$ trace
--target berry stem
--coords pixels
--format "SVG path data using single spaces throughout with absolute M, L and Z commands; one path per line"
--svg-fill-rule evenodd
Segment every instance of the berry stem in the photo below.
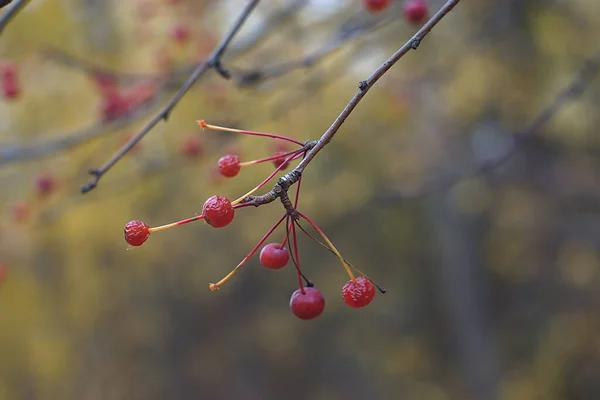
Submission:
M 203 219 L 205 217 L 202 215 L 199 215 L 192 217 L 172 223 L 160 226 L 154 227 L 149 228 L 148 231 L 151 233 L 155 232 L 172 228 L 178 226 Z
M 278 139 L 290 142 L 296 144 L 300 146 L 304 146 L 303 143 L 291 138 L 279 135 L 259 132 L 249 131 L 223 127 L 208 124 L 203 120 L 197 120 L 197 124 L 203 128 L 212 130 L 229 132 L 249 135 L 256 136 L 267 137 L 275 139 Z
M 299 289 L 305 295 L 304 286 L 302 282 L 303 278 L 306 283 L 306 285 L 310 287 L 312 284 L 302 272 L 300 268 L 296 258 L 294 254 L 294 251 L 292 247 L 292 241 L 289 237 L 291 230 L 291 217 L 288 215 L 286 223 L 286 233 L 287 243 L 291 259 L 296 269 L 297 273 Z
M 210 290 L 216 291 L 236 273 L 238 269 L 242 267 L 256 252 L 268 238 L 279 225 L 283 222 L 287 215 L 283 215 L 276 223 L 263 237 L 249 253 L 242 260 L 234 269 L 217 283 L 210 283 L 209 286 Z
M 279 155 L 275 155 L 265 158 L 239 163 L 240 167 L 244 167 L 261 163 L 275 160 L 293 155 L 297 155 L 299 153 L 303 152 L 303 149 L 296 149 L 298 150 L 291 151 L 284 154 Z
M 309 218 L 302 213 L 298 212 L 299 216 L 307 221 L 323 239 L 339 259 L 349 276 L 353 282 L 356 280 L 355 276 L 352 271 L 350 266 L 342 256 L 335 246 L 333 244 L 321 229 Z M 293 228 L 294 232 L 296 230 Z
M 302 226 L 298 221 L 294 221 L 300 230 L 304 233 L 310 238 L 324 248 L 333 254 L 336 254 L 331 248 L 321 241 L 313 236 L 306 230 Z M 344 261 L 355 271 L 366 278 L 384 295 L 387 291 L 386 289 L 379 285 L 363 272 L 352 264 L 346 260 Z
M 254 188 L 242 196 L 231 202 L 234 206 L 241 202 L 249 196 L 253 194 L 260 189 L 265 185 L 281 170 L 285 167 L 287 163 L 299 157 L 302 153 L 298 152 L 290 156 L 273 171 L 267 178 Z

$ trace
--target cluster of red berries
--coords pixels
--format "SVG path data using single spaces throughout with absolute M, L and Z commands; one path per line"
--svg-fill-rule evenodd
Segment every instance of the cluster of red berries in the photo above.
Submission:
M 418 25 L 423 23 L 427 17 L 429 12 L 428 6 L 425 0 L 406 0 L 403 6 L 403 13 L 406 21 L 412 24 Z M 391 4 L 393 0 L 362 0 L 364 6 L 366 10 L 372 13 L 380 12 L 386 10 Z
M 286 212 L 231 272 L 218 282 L 208 285 L 211 290 L 216 291 L 236 273 L 260 248 L 259 262 L 266 268 L 276 270 L 284 268 L 291 258 L 297 271 L 299 287 L 292 295 L 290 301 L 290 309 L 295 316 L 301 319 L 311 319 L 321 315 L 325 306 L 324 297 L 305 276 L 300 268 L 296 228 L 337 256 L 351 279 L 342 287 L 342 299 L 349 307 L 358 308 L 368 305 L 375 297 L 375 287 L 385 292 L 365 276 L 355 277 L 351 269 L 357 270 L 347 262 L 320 228 L 309 218 L 298 211 L 291 212 L 287 209 Z M 139 220 L 130 221 L 124 228 L 125 241 L 132 246 L 140 246 L 146 242 L 151 233 L 203 219 L 210 225 L 216 228 L 225 227 L 233 221 L 236 209 L 252 205 L 245 200 L 272 179 L 278 171 L 284 168 L 294 159 L 302 157 L 308 146 L 288 137 L 258 132 L 244 131 L 210 125 L 203 121 L 197 123 L 204 128 L 273 138 L 297 144 L 300 148 L 288 152 L 284 146 L 275 147 L 275 156 L 240 164 L 238 157 L 233 155 L 226 155 L 219 160 L 218 167 L 220 174 L 226 177 L 235 177 L 243 166 L 270 161 L 276 166 L 276 170 L 262 182 L 249 192 L 233 201 L 223 196 L 214 195 L 204 202 L 201 215 L 196 216 L 169 224 L 156 227 L 151 227 Z M 272 233 L 281 225 L 286 220 L 286 234 L 281 242 L 265 243 Z M 317 239 L 304 229 L 300 223 L 300 219 L 306 221 L 322 238 L 324 242 Z M 299 178 L 294 205 L 294 210 L 298 204 L 300 178 Z
M 20 95 L 21 91 L 21 87 L 19 81 L 15 64 L 11 62 L 4 62 L 0 67 L 0 83 L 2 91 L 4 98 L 9 99 L 15 99 Z

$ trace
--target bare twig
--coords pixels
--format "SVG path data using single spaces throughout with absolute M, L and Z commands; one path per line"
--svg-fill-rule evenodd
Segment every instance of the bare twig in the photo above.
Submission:
M 159 100 L 154 100 L 139 107 L 133 112 L 123 117 L 107 123 L 101 123 L 95 122 L 92 126 L 80 129 L 56 138 L 39 140 L 26 145 L 10 144 L 2 144 L 0 148 L 0 165 L 17 162 L 27 161 L 36 158 L 54 155 L 58 152 L 69 149 L 106 134 L 122 128 L 136 121 L 140 118 L 148 114 L 160 100 Z M 163 96 L 157 95 L 158 99 Z
M 333 138 L 348 117 L 353 111 L 364 97 L 370 88 L 399 60 L 407 53 L 411 50 L 415 50 L 428 33 L 458 4 L 460 0 L 448 0 L 435 15 L 430 18 L 414 36 L 395 52 L 392 56 L 373 72 L 369 78 L 360 82 L 358 91 L 331 125 L 320 138 L 314 148 L 312 148 L 295 168 L 279 179 L 273 190 L 261 196 L 254 197 L 251 201 L 253 205 L 258 206 L 272 202 L 279 197 L 282 191 L 286 191 L 295 183 L 299 180 L 304 170 L 314 158 Z
M 0 17 L 0 35 L 6 26 L 22 9 L 28 2 L 28 0 L 17 0 L 13 2 L 11 1 L 6 2 L 6 1 L 3 2 L 2 7 L 6 6 L 7 4 L 12 3 L 7 9 L 5 13 Z
M 133 137 L 102 166 L 99 168 L 90 169 L 90 174 L 94 176 L 92 180 L 80 188 L 82 193 L 86 193 L 96 187 L 99 181 L 105 173 L 109 170 L 138 142 L 156 125 L 162 120 L 167 120 L 170 113 L 173 109 L 199 78 L 209 69 L 214 68 L 222 74 L 224 70 L 221 64 L 221 59 L 228 46 L 259 2 L 261 0 L 250 0 L 244 8 L 235 23 L 218 46 L 213 51 L 207 60 L 199 64 L 172 99 L 165 107 L 146 124 L 142 130 Z

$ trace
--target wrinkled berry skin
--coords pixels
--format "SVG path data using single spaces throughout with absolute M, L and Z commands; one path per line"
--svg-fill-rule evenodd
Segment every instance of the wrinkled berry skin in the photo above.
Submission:
M 346 283 L 342 289 L 342 296 L 345 303 L 351 307 L 356 308 L 360 308 L 369 304 L 373 299 L 375 295 L 375 286 L 365 277 L 359 277 L 354 281 L 351 280 Z
M 319 290 L 313 287 L 304 287 L 305 294 L 302 293 L 301 289 L 296 290 L 292 295 L 290 299 L 290 308 L 293 314 L 298 318 L 304 320 L 309 320 L 317 317 L 322 314 L 325 306 L 325 299 Z
M 288 248 L 282 247 L 280 243 L 269 243 L 262 248 L 259 258 L 261 265 L 267 268 L 276 270 L 284 267 L 288 263 L 289 259 L 289 253 Z
M 206 200 L 203 206 L 202 214 L 208 224 L 216 228 L 224 227 L 231 223 L 234 218 L 235 210 L 232 206 L 230 200 L 222 196 L 215 195 Z
M 146 241 L 150 234 L 149 230 L 149 226 L 142 221 L 136 220 L 132 220 L 125 225 L 124 231 L 124 235 L 126 242 L 132 246 L 140 246 Z
M 241 168 L 239 160 L 237 156 L 233 155 L 225 155 L 218 160 L 218 168 L 220 173 L 224 176 L 230 178 L 235 177 L 239 173 Z

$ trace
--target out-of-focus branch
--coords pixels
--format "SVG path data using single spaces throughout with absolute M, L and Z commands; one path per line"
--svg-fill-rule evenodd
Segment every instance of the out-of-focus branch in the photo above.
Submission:
M 10 3 L 12 3 L 6 10 L 4 14 L 0 18 L 0 35 L 6 26 L 22 9 L 30 0 L 15 0 L 14 2 L 11 0 L 5 0 L 0 3 L 0 8 L 6 6 Z
M 515 134 L 516 141 L 522 140 L 530 137 L 536 134 L 567 104 L 581 96 L 589 85 L 597 76 L 600 72 L 600 49 L 594 55 L 590 57 L 568 85 L 557 95 L 551 103 L 541 110 L 539 114 L 524 128 Z M 518 145 L 513 145 L 502 155 L 492 160 L 480 164 L 470 171 L 463 173 L 459 173 L 439 179 L 432 183 L 414 191 L 397 191 L 383 195 L 382 198 L 387 201 L 398 201 L 419 198 L 434 193 L 450 189 L 461 180 L 475 176 L 481 173 L 493 170 L 501 166 L 515 155 L 518 149 Z
M 108 171 L 138 142 L 156 125 L 162 120 L 167 120 L 170 113 L 177 104 L 200 77 L 207 71 L 213 68 L 222 75 L 226 76 L 227 72 L 223 67 L 221 63 L 221 59 L 228 46 L 245 22 L 260 0 L 250 0 L 244 8 L 235 23 L 217 47 L 212 52 L 207 61 L 200 63 L 172 99 L 164 108 L 144 126 L 144 128 L 131 139 L 101 167 L 92 169 L 88 172 L 95 177 L 81 188 L 81 193 L 86 193 L 95 188 L 103 175 Z
M 49 156 L 81 144 L 93 139 L 122 128 L 136 121 L 140 118 L 149 114 L 162 96 L 157 95 L 157 99 L 138 107 L 135 111 L 123 117 L 107 123 L 100 123 L 96 122 L 92 126 L 80 129 L 60 137 L 52 139 L 39 140 L 26 145 L 8 144 L 3 144 L 0 148 L 0 165 L 16 162 L 26 161 L 40 157 Z
M 427 35 L 461 0 L 448 0 L 422 27 L 416 34 L 401 47 L 386 61 L 373 72 L 369 78 L 360 82 L 358 91 L 334 121 L 317 142 L 317 144 L 312 148 L 295 168 L 280 178 L 274 188 L 269 192 L 260 196 L 252 196 L 246 200 L 246 202 L 258 206 L 272 202 L 278 198 L 299 180 L 304 170 L 316 156 L 333 138 L 348 117 L 358 105 L 372 86 L 397 62 L 406 54 L 411 50 L 416 50 L 422 41 Z

